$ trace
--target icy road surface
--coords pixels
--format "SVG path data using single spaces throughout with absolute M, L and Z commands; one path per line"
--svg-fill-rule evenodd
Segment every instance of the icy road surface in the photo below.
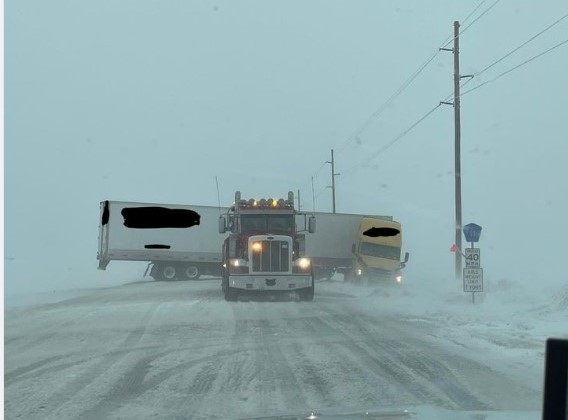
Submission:
M 417 317 L 404 317 L 392 308 L 370 310 L 362 293 L 350 293 L 350 285 L 327 283 L 317 284 L 315 302 L 225 302 L 222 297 L 219 279 L 194 282 L 142 282 L 90 292 L 86 295 L 55 303 L 9 309 L 5 314 L 5 414 L 7 419 L 116 418 L 239 418 L 333 407 L 353 408 L 430 405 L 456 410 L 541 410 L 541 376 L 531 383 L 497 370 L 462 349 L 444 345 L 439 328 L 431 319 L 417 323 Z

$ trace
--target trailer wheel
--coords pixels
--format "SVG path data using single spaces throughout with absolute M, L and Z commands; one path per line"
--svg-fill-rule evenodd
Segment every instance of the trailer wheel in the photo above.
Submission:
M 185 267 L 185 275 L 187 279 L 192 280 L 198 280 L 201 274 L 200 271 L 198 267 L 193 265 L 190 265 Z
M 176 278 L 177 274 L 177 270 L 175 266 L 169 265 L 165 265 L 160 268 L 160 277 L 164 280 L 173 280 Z

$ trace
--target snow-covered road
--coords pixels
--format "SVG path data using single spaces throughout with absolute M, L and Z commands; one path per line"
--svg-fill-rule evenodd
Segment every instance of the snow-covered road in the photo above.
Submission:
M 231 303 L 223 301 L 218 278 L 196 282 L 141 282 L 96 291 L 57 303 L 14 308 L 5 312 L 5 418 L 46 419 L 77 418 L 238 418 L 338 407 L 364 409 L 370 407 L 408 407 L 430 405 L 459 410 L 541 410 L 541 377 L 530 383 L 469 355 L 469 351 L 445 345 L 443 325 L 436 325 L 432 317 L 421 319 L 390 308 L 368 308 L 372 301 L 380 305 L 381 299 L 370 300 L 350 285 L 328 282 L 318 284 L 315 302 L 271 302 L 255 301 Z

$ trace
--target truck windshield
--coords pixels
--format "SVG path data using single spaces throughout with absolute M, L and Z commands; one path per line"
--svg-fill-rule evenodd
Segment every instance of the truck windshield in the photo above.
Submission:
M 241 218 L 241 231 L 244 233 L 292 233 L 292 217 L 289 215 L 243 215 Z
M 363 242 L 361 245 L 361 254 L 364 255 L 384 258 L 388 259 L 399 260 L 400 258 L 401 249 L 398 247 L 394 247 L 380 244 L 376 244 L 367 242 Z

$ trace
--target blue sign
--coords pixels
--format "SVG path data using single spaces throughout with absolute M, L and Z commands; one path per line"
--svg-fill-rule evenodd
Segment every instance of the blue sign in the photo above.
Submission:
M 463 232 L 465 236 L 467 242 L 478 242 L 481 234 L 482 227 L 474 223 L 469 223 L 463 227 Z

